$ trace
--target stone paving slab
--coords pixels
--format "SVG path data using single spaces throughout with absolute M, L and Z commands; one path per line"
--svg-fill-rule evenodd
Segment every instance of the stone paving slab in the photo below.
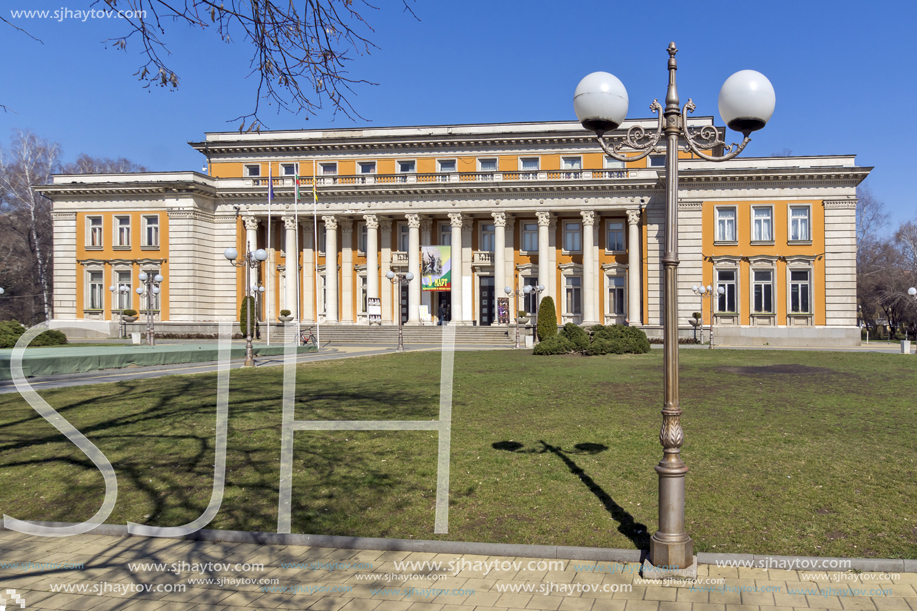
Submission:
M 54 540 L 0 530 L 0 563 L 45 562 L 45 566 L 0 566 L 0 595 L 6 598 L 7 609 L 20 608 L 12 598 L 14 594 L 26 602 L 24 609 L 84 609 L 94 611 L 220 610 L 299 609 L 318 611 L 797 611 L 812 609 L 848 611 L 917 611 L 917 573 L 739 568 L 700 564 L 696 580 L 642 580 L 638 558 L 631 563 L 473 554 L 394 551 L 87 535 Z M 175 567 L 213 563 L 196 572 Z M 428 564 L 399 565 L 404 561 L 417 563 L 440 562 L 439 569 Z M 303 563 L 297 567 L 281 567 L 286 563 Z M 83 565 L 79 568 L 63 568 L 59 565 Z M 361 568 L 347 567 L 360 562 Z

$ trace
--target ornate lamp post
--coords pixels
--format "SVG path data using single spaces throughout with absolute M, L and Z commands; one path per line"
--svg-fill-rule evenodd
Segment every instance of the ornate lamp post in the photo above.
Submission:
M 121 308 L 122 295 L 130 292 L 130 288 L 126 285 L 113 285 L 109 287 L 110 292 L 112 293 L 113 297 L 117 296 L 117 302 L 119 307 L 115 310 L 119 313 L 119 338 L 123 338 L 126 337 L 126 323 L 123 317 L 123 312 L 124 308 Z
M 150 347 L 155 345 L 155 335 L 153 309 L 153 298 L 161 292 L 160 286 L 164 279 L 163 275 L 157 274 L 153 276 L 142 271 L 139 275 L 139 280 L 144 286 L 136 288 L 136 292 L 142 298 L 145 294 L 147 297 L 147 343 Z
M 243 367 L 254 367 L 254 362 L 252 350 L 252 320 L 253 316 L 252 307 L 255 291 L 263 291 L 263 286 L 256 290 L 251 284 L 250 277 L 251 271 L 268 258 L 267 252 L 263 249 L 258 249 L 253 252 L 249 251 L 240 259 L 238 251 L 234 248 L 228 248 L 224 250 L 224 255 L 233 267 L 245 267 L 245 295 L 252 298 L 246 300 L 247 308 L 246 341 L 246 352 Z
M 524 293 L 519 290 L 514 290 L 509 286 L 504 287 L 504 291 L 507 296 L 513 295 L 517 298 L 514 304 L 516 314 L 514 315 L 515 323 L 515 344 L 514 349 L 520 349 L 519 334 L 519 318 L 518 314 L 519 310 L 518 305 L 518 298 Z
M 748 145 L 750 132 L 763 128 L 772 115 L 775 104 L 774 90 L 768 79 L 756 71 L 742 70 L 727 79 L 719 94 L 719 111 L 728 127 L 745 135 L 741 143 L 726 146 L 715 127 L 707 125 L 695 130 L 687 125 L 687 114 L 696 110 L 691 99 L 681 108 L 676 86 L 676 47 L 673 41 L 668 47 L 668 85 L 664 109 L 655 99 L 649 108 L 660 116 L 655 134 L 648 133 L 639 125 L 633 125 L 617 143 L 607 143 L 602 136 L 624 123 L 629 103 L 625 86 L 614 76 L 604 72 L 591 73 L 579 83 L 574 94 L 574 107 L 578 118 L 585 128 L 596 133 L 598 142 L 603 151 L 612 158 L 627 162 L 639 160 L 664 147 L 665 153 L 666 204 L 665 249 L 662 261 L 664 269 L 664 393 L 663 422 L 660 433 L 664 456 L 656 468 L 659 478 L 659 530 L 652 536 L 649 559 L 650 567 L 665 567 L 670 571 L 694 570 L 693 542 L 685 530 L 684 511 L 685 475 L 689 469 L 680 458 L 680 448 L 684 441 L 678 393 L 678 378 L 677 241 L 678 153 L 680 138 L 685 142 L 684 150 L 708 161 L 725 161 L 735 157 Z M 723 145 L 723 155 L 717 156 L 705 152 Z M 637 152 L 633 157 L 621 153 L 624 148 Z
M 400 305 L 401 286 L 406 282 L 410 282 L 414 277 L 413 273 L 409 272 L 402 272 L 396 273 L 390 270 L 386 273 L 386 277 L 392 282 L 392 284 L 398 286 L 396 295 L 399 295 L 399 309 L 398 313 L 399 329 L 398 343 L 397 352 L 404 352 L 403 335 L 403 318 Z
M 713 349 L 714 333 L 714 297 L 716 296 L 725 294 L 725 289 L 722 287 L 718 287 L 715 291 L 711 285 L 705 287 L 702 285 L 699 287 L 695 285 L 691 287 L 693 292 L 700 295 L 703 303 L 704 298 L 710 298 L 710 326 L 709 349 Z
M 533 327 L 533 347 L 537 340 L 538 312 L 540 304 L 540 300 L 539 295 L 547 288 L 543 285 L 539 285 L 535 286 L 531 285 L 526 285 L 523 289 L 523 294 L 528 295 L 534 292 L 533 308 L 534 312 Z

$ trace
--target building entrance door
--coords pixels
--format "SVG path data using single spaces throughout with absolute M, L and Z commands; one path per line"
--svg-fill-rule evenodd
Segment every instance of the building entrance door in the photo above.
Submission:
M 480 276 L 480 283 L 479 301 L 480 323 L 483 326 L 489 326 L 493 323 L 495 316 L 495 282 L 493 276 Z
M 409 305 L 408 288 L 408 284 L 401 284 L 400 297 L 400 307 L 401 317 L 402 323 L 407 323 L 409 314 Z
M 439 291 L 435 293 L 437 301 L 436 304 L 436 309 L 434 313 L 437 318 L 438 324 L 442 324 L 443 321 L 451 321 L 451 292 Z

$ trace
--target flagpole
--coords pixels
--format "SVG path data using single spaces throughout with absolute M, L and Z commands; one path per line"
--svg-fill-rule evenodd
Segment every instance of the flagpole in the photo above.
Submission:
M 317 245 L 318 241 L 317 204 L 316 175 L 316 162 L 313 158 L 313 179 L 312 183 L 313 195 L 313 217 L 314 227 L 313 236 L 314 234 L 313 246 L 315 253 L 314 259 L 315 271 L 315 285 L 317 289 L 318 277 L 318 252 Z M 319 350 L 321 345 L 320 338 L 320 318 L 317 314 L 318 299 L 320 298 L 315 290 L 316 296 L 316 341 L 317 347 Z M 327 262 L 327 253 L 326 256 L 326 277 L 329 269 Z M 334 265 L 336 274 L 336 264 L 335 267 Z
M 271 321 L 269 316 L 271 300 L 273 280 L 273 276 L 271 268 L 273 264 L 274 258 L 269 256 L 267 270 L 267 297 L 268 307 L 265 308 L 265 315 L 267 327 L 266 340 L 269 347 L 270 341 Z M 267 236 L 268 253 L 273 253 L 272 243 L 271 222 L 272 181 L 272 166 L 269 161 L 268 207 Z
M 301 322 L 302 318 L 301 295 L 299 260 L 300 252 L 298 241 L 299 232 L 298 217 L 299 183 L 298 172 L 294 179 L 294 201 L 295 239 L 296 249 L 294 252 L 294 261 L 296 285 L 296 321 Z

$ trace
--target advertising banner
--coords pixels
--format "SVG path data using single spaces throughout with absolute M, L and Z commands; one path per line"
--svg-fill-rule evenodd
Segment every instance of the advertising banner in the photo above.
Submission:
M 451 291 L 451 246 L 421 246 L 421 278 L 423 291 Z

